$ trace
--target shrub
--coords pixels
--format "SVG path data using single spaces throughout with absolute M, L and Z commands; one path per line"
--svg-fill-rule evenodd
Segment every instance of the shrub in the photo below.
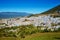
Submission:
M 60 31 L 60 27 L 59 26 L 58 31 Z
M 20 34 L 21 39 L 22 38 L 25 38 L 25 31 L 22 31 Z

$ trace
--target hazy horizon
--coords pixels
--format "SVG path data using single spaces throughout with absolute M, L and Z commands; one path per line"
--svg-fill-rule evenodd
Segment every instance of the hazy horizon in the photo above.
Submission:
M 36 14 L 39 13 L 46 11 L 58 5 L 60 5 L 60 0 L 0 0 L 0 12 L 24 12 Z

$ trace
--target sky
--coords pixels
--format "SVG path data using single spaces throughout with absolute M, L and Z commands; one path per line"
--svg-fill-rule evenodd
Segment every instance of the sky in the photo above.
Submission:
M 39 13 L 46 11 L 60 4 L 60 0 L 0 0 L 0 12 L 24 12 L 36 14 Z

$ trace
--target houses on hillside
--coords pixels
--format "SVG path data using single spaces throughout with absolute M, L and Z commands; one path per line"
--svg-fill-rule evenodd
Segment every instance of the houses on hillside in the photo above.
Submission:
M 6 24 L 5 27 L 12 27 L 12 26 L 30 25 L 30 24 L 34 25 L 36 28 L 37 26 L 43 26 L 46 27 L 47 26 L 48 28 L 51 28 L 52 27 L 52 22 L 53 24 L 57 24 L 60 23 L 60 17 L 59 18 L 53 18 L 53 17 L 51 17 L 49 14 L 48 16 L 45 15 L 44 16 L 38 16 L 38 17 L 30 17 L 28 18 L 28 17 L 22 17 L 22 18 L 11 18 L 11 19 L 2 19 L 2 20 L 0 20 L 0 24 L 2 23 L 5 23 Z M 56 26 L 56 27 L 58 27 Z M 1 26 L 1 25 L 0 25 Z

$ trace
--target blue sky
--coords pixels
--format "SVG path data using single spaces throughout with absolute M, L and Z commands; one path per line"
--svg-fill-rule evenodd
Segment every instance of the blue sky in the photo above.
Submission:
M 0 0 L 0 12 L 21 12 L 34 13 L 35 14 L 36 13 L 40 13 L 48 10 L 60 4 L 60 0 Z

